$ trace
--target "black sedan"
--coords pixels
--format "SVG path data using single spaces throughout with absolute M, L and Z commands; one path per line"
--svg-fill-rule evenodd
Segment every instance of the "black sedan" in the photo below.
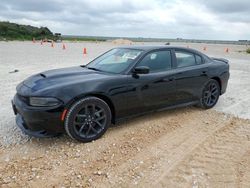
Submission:
M 154 111 L 189 105 L 198 105 L 205 109 L 211 108 L 217 103 L 219 96 L 225 93 L 229 77 L 229 66 L 227 60 L 218 58 L 211 58 L 195 50 L 185 48 L 166 46 L 135 46 L 116 48 L 111 50 L 98 57 L 85 66 L 80 66 L 47 71 L 32 76 L 25 80 L 17 86 L 17 92 L 12 102 L 17 124 L 26 134 L 38 137 L 49 137 L 65 132 L 72 138 L 84 142 L 92 141 L 102 136 L 110 125 L 127 118 Z

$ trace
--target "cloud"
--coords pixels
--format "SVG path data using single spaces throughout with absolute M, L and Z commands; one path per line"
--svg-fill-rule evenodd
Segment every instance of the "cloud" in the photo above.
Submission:
M 227 14 L 236 13 L 248 13 L 249 15 L 250 11 L 249 0 L 222 0 L 218 1 L 210 0 L 212 1 L 200 0 L 193 0 L 193 2 L 200 3 L 204 5 L 209 9 L 214 12 L 219 13 L 229 13 Z
M 28 0 L 1 0 L 1 4 L 3 4 L 11 10 L 14 11 L 39 12 L 59 11 L 63 8 L 65 8 L 65 4 L 66 5 L 63 1 L 59 0 L 44 0 L 40 1 Z
M 1 0 L 0 9 L 1 7 L 0 20 L 7 20 L 20 23 L 38 26 L 48 26 L 54 32 L 61 32 L 62 34 L 83 35 L 118 36 L 141 37 L 175 38 L 179 37 L 186 38 L 211 39 L 227 39 L 231 40 L 246 39 L 250 38 L 250 7 L 247 0 L 237 0 L 239 1 L 227 0 L 216 1 L 194 0 L 189 1 L 179 0 L 172 0 L 168 1 L 160 0 L 111 0 L 107 1 L 99 0 L 94 0 L 90 1 L 84 0 L 73 0 L 69 1 L 63 0 L 45 0 L 41 1 L 27 0 Z

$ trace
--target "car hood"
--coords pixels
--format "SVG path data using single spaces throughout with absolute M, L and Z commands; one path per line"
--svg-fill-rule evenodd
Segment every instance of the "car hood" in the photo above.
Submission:
M 73 84 L 78 82 L 82 82 L 94 80 L 102 80 L 112 75 L 106 73 L 92 70 L 79 66 L 78 67 L 74 67 L 58 69 L 46 71 L 32 76 L 24 80 L 23 84 L 28 87 L 34 91 L 53 87 L 58 86 L 62 86 L 66 84 L 66 85 Z

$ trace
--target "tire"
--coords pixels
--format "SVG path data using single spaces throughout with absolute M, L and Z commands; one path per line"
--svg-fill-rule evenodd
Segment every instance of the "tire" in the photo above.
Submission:
M 218 81 L 211 79 L 204 85 L 202 92 L 202 97 L 201 97 L 199 106 L 204 109 L 209 109 L 215 106 L 219 98 L 220 94 L 220 86 L 218 82 Z
M 89 142 L 97 139 L 101 137 L 106 131 L 110 125 L 111 123 L 111 111 L 107 103 L 104 101 L 96 97 L 87 97 L 75 102 L 70 108 L 65 118 L 65 124 L 64 122 L 65 129 L 68 135 L 73 139 L 82 142 Z

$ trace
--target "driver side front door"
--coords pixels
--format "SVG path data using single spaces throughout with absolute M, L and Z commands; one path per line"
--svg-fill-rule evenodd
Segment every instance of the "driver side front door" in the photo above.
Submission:
M 170 50 L 159 50 L 148 53 L 135 67 L 145 66 L 149 68 L 150 72 L 147 74 L 132 75 L 128 78 L 128 82 L 129 92 L 127 96 L 128 107 L 128 111 L 130 115 L 137 113 L 153 110 L 158 108 L 162 108 L 173 105 L 175 102 L 176 84 L 174 76 L 176 71 L 172 67 L 172 54 Z

